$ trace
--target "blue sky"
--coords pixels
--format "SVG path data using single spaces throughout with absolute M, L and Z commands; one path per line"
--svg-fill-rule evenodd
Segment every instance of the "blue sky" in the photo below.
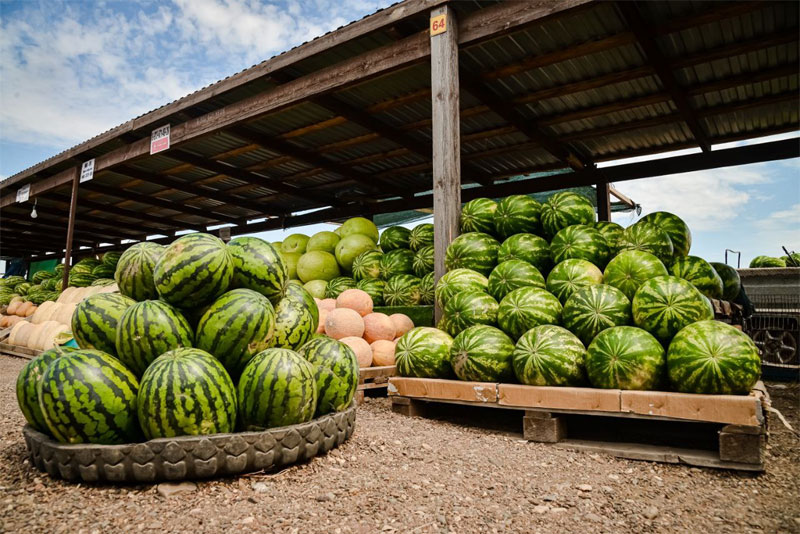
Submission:
M 153 2 L 101 1 L 38 1 L 11 2 L 0 0 L 0 179 L 10 175 L 123 122 L 392 3 L 384 0 L 304 0 L 283 2 L 246 0 L 180 0 Z M 782 255 L 780 245 L 800 252 L 800 162 L 795 160 L 620 183 L 617 188 L 643 206 L 643 213 L 666 209 L 684 218 L 693 230 L 694 243 L 692 252 L 713 261 L 722 261 L 725 247 L 743 251 L 743 265 L 756 255 Z M 297 230 L 310 234 L 325 227 L 320 224 L 309 228 L 263 234 L 272 241 Z M 615 217 L 624 226 L 636 220 L 631 214 L 622 214 Z

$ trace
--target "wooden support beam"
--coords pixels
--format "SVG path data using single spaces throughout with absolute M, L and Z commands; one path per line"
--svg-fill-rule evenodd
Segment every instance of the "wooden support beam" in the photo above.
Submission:
M 6 208 L 2 214 L 2 228 L 11 228 L 22 231 L 34 228 L 34 225 L 31 221 L 29 214 L 25 213 L 21 213 L 17 211 L 13 212 Z M 50 230 L 54 234 L 60 234 L 64 232 L 66 227 L 64 223 L 68 222 L 68 216 L 57 216 L 45 213 L 40 209 L 35 225 L 35 228 L 40 228 Z M 120 235 L 113 235 L 105 231 L 94 228 L 89 231 L 79 229 L 86 226 L 79 212 L 76 218 L 76 226 L 75 235 L 96 241 L 105 240 L 115 240 L 120 238 Z M 113 222 L 108 224 L 113 226 Z
M 598 220 L 601 221 L 611 221 L 611 215 L 610 184 L 605 181 L 596 183 L 597 208 Z
M 633 200 L 622 193 L 614 187 L 610 185 L 609 190 L 610 195 L 615 197 L 622 203 L 628 206 L 633 209 L 636 209 L 636 204 Z
M 77 212 L 78 190 L 80 175 L 80 167 L 74 167 L 72 170 L 73 175 L 71 191 L 69 215 L 67 230 L 66 243 L 64 255 L 64 270 L 62 278 L 62 283 L 64 288 L 68 287 L 68 283 L 69 273 L 71 269 L 71 260 L 75 222 Z
M 120 220 L 118 224 L 135 225 L 135 228 L 149 232 L 166 235 L 174 234 L 174 229 L 192 229 L 204 232 L 205 226 L 195 225 L 190 225 L 179 220 L 150 214 L 145 214 L 137 211 L 101 203 L 86 199 L 81 199 L 81 206 L 93 211 L 98 211 L 119 216 L 135 221 L 135 223 L 131 223 Z M 161 228 L 152 225 L 160 225 L 167 228 Z M 80 217 L 84 217 L 81 213 Z
M 36 230 L 46 230 L 48 237 L 57 237 L 63 234 L 64 226 L 51 225 L 41 221 L 37 220 L 34 226 L 30 224 L 24 224 L 15 219 L 8 218 L 4 212 L 2 227 L 3 232 L 0 235 L 23 236 L 37 236 L 42 234 Z M 80 243 L 91 245 L 104 239 L 100 235 L 93 232 L 83 232 L 76 229 L 74 233 L 74 241 Z M 104 238 L 113 240 L 118 238 Z

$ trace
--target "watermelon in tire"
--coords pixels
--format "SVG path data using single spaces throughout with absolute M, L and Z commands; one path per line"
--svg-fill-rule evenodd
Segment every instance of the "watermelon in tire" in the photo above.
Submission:
M 723 291 L 722 298 L 725 300 L 732 301 L 738 296 L 741 290 L 741 281 L 737 270 L 729 265 L 722 263 L 712 262 L 711 265 L 723 281 Z
M 50 433 L 41 410 L 38 397 L 38 388 L 45 370 L 54 361 L 64 355 L 79 350 L 74 347 L 58 346 L 52 349 L 47 350 L 25 364 L 19 373 L 16 383 L 16 396 L 20 410 L 28 423 L 40 432 Z
M 77 304 L 73 313 L 71 324 L 73 336 L 79 347 L 83 349 L 95 349 L 116 356 L 116 331 L 117 325 L 128 308 L 137 302 L 119 293 L 99 293 L 87 297 Z
M 757 256 L 750 261 L 749 268 L 775 268 L 786 267 L 786 263 L 783 259 L 774 257 L 764 256 Z
M 497 204 L 494 200 L 487 198 L 476 198 L 466 203 L 462 208 L 460 218 L 460 229 L 462 233 L 471 232 L 481 232 L 490 234 L 494 234 L 495 230 L 495 224 L 494 220 Z
M 180 348 L 162 354 L 150 365 L 142 377 L 137 398 L 137 414 L 141 429 L 147 439 L 167 438 L 186 435 L 203 435 L 235 432 L 238 399 L 233 381 L 219 360 L 207 352 L 196 348 Z
M 412 229 L 409 238 L 409 249 L 415 252 L 425 246 L 434 245 L 434 225 L 430 223 L 424 223 L 419 225 L 418 225 Z
M 680 256 L 675 259 L 670 268 L 670 271 L 672 275 L 688 281 L 707 297 L 717 299 L 721 298 L 723 293 L 723 283 L 721 278 L 710 264 L 700 257 L 694 256 Z
M 515 376 L 520 383 L 535 386 L 581 386 L 585 384 L 585 367 L 586 349 L 579 339 L 567 329 L 556 325 L 540 325 L 525 332 L 518 341 L 511 357 Z
M 384 286 L 384 302 L 386 306 L 414 306 L 420 303 L 422 297 L 421 292 L 421 280 L 413 275 L 401 274 L 393 277 L 387 280 Z
M 513 259 L 517 259 L 528 262 L 539 270 L 543 275 L 549 272 L 553 265 L 551 259 L 550 246 L 547 241 L 537 235 L 524 233 L 514 235 L 503 241 L 498 251 L 498 262 L 501 263 Z
M 407 249 L 398 249 L 387 253 L 384 253 L 380 260 L 381 278 L 387 280 L 394 276 L 402 274 L 414 274 L 414 263 L 415 253 Z
M 664 349 L 657 339 L 645 330 L 630 326 L 619 326 L 602 331 L 587 348 L 586 368 L 589 381 L 594 387 L 607 389 L 650 390 L 655 389 L 661 382 L 666 363 Z
M 608 221 L 599 221 L 594 223 L 594 228 L 605 238 L 610 250 L 610 258 L 615 257 L 621 250 L 624 233 L 624 228 L 620 225 L 616 223 Z
M 127 309 L 118 322 L 116 333 L 116 354 L 120 361 L 138 377 L 142 376 L 149 364 L 159 356 L 170 350 L 183 347 L 193 347 L 194 334 L 187 320 L 178 309 L 162 301 L 149 300 L 136 303 Z
M 299 350 L 299 354 L 305 358 L 314 367 L 314 376 L 317 387 L 317 403 L 315 413 L 317 417 L 333 412 L 341 411 L 349 407 L 352 401 L 359 382 L 359 365 L 355 354 L 351 348 L 346 344 L 326 336 L 315 336 Z
M 611 260 L 606 267 L 603 276 L 604 283 L 615 287 L 623 292 L 628 299 L 632 299 L 640 285 L 649 279 L 669 275 L 667 269 L 661 261 L 651 253 L 639 250 L 624 250 Z
M 515 346 L 512 340 L 503 332 L 495 327 L 484 325 L 474 325 L 462 331 L 454 338 L 450 353 L 450 361 L 456 376 L 461 380 L 483 382 L 509 382 L 513 377 L 512 356 Z
M 432 246 L 421 247 L 414 255 L 413 264 L 413 273 L 420 278 L 425 276 L 425 275 L 434 271 L 434 247 Z
M 409 229 L 399 226 L 393 226 L 385 229 L 380 236 L 378 243 L 381 249 L 384 253 L 399 249 L 408 249 L 411 231 Z
M 316 332 L 319 320 L 315 320 L 311 307 L 300 299 L 288 297 L 281 300 L 275 308 L 275 323 L 274 334 L 270 342 L 271 347 L 296 350 L 303 346 L 312 336 Z
M 548 291 L 558 298 L 562 304 L 566 303 L 567 299 L 579 288 L 589 285 L 595 285 L 603 283 L 603 275 L 599 268 L 590 262 L 582 259 L 569 259 L 561 262 L 554 267 L 546 278 L 546 287 Z
M 223 241 L 211 234 L 195 233 L 182 236 L 169 245 L 157 263 L 154 275 L 156 288 L 161 299 L 180 308 L 193 308 L 209 303 L 225 292 L 233 281 L 234 265 L 231 254 Z
M 497 322 L 500 328 L 515 340 L 530 329 L 543 324 L 557 324 L 561 322 L 562 306 L 556 297 L 545 290 L 533 287 L 523 287 L 512 291 L 503 298 L 499 306 L 497 316 Z
M 366 292 L 372 298 L 374 306 L 382 306 L 384 302 L 384 293 L 385 283 L 383 280 L 371 278 L 366 278 L 357 282 L 356 288 Z
M 669 346 L 667 357 L 668 374 L 672 387 L 679 392 L 710 394 L 748 394 L 760 377 L 761 361 L 756 345 L 750 337 L 734 327 L 718 321 L 708 320 L 694 323 L 683 328 L 673 339 Z
M 672 259 L 673 253 L 673 245 L 667 233 L 659 227 L 647 222 L 639 221 L 624 230 L 621 250 L 640 250 L 653 254 L 661 260 L 665 265 L 669 265 Z
M 373 279 L 377 279 L 381 277 L 381 259 L 383 255 L 380 251 L 371 250 L 362 253 L 354 259 L 352 267 L 354 280 Z
M 584 259 L 601 268 L 605 266 L 609 258 L 610 250 L 606 241 L 600 232 L 588 225 L 573 225 L 559 231 L 553 238 L 550 244 L 551 256 L 555 265 L 567 259 Z
M 477 291 L 459 292 L 448 301 L 444 309 L 444 313 L 448 318 L 448 333 L 456 335 L 467 328 L 478 324 L 493 325 L 497 322 L 498 304 L 496 300 L 486 293 Z
M 543 205 L 541 212 L 541 223 L 544 234 L 548 237 L 553 237 L 562 229 L 574 225 L 585 225 L 592 224 L 595 219 L 595 210 L 588 198 L 576 193 L 567 191 L 553 194 Z
M 540 219 L 542 204 L 527 195 L 512 195 L 503 199 L 498 203 L 494 216 L 495 234 L 503 240 L 515 234 L 526 233 L 538 234 L 541 230 Z
M 653 224 L 663 230 L 669 236 L 673 246 L 673 253 L 674 257 L 684 256 L 688 255 L 691 247 L 692 239 L 691 233 L 687 224 L 678 216 L 668 212 L 661 211 L 648 214 L 640 220 Z
M 269 243 L 256 237 L 239 237 L 230 241 L 227 246 L 233 262 L 234 272 L 231 288 L 244 288 L 257 291 L 275 303 L 280 299 L 289 278 L 288 268 L 284 263 L 279 251 Z
M 318 400 L 318 390 L 314 375 L 314 367 L 297 352 L 283 348 L 270 348 L 259 353 L 250 360 L 243 371 L 237 387 L 239 426 L 246 431 L 256 431 L 269 428 L 286 426 L 306 422 L 313 418 Z
M 632 312 L 634 323 L 639 327 L 651 333 L 663 343 L 668 343 L 677 332 L 692 323 L 703 320 L 713 319 L 713 312 L 704 296 L 690 283 L 682 279 L 672 276 L 652 278 L 643 283 L 636 292 L 632 301 Z
M 164 246 L 151 242 L 142 242 L 133 245 L 125 250 L 118 261 L 114 277 L 121 293 L 138 301 L 153 299 L 158 297 L 153 277 L 156 265 L 165 250 Z
M 326 287 L 326 298 L 331 298 L 335 299 L 344 291 L 348 289 L 355 289 L 357 285 L 355 279 L 348 277 L 338 277 L 329 281 Z
M 609 285 L 602 284 L 583 287 L 574 292 L 566 302 L 563 309 L 562 316 L 563 325 L 577 336 L 586 346 L 603 330 L 617 326 L 629 325 L 632 321 L 630 300 L 619 290 Z
M 397 371 L 400 376 L 426 378 L 450 378 L 452 374 L 452 368 L 450 362 L 450 352 L 453 342 L 452 337 L 440 329 L 429 327 L 416 327 L 404 334 L 397 342 L 395 352 Z
M 420 287 L 420 303 L 424 305 L 430 305 L 434 304 L 435 298 L 435 290 L 434 273 L 431 272 L 421 278 Z
M 493 237 L 488 234 L 476 232 L 472 232 L 461 235 L 452 241 L 447 248 L 445 258 L 445 266 L 448 271 L 460 268 L 468 268 L 488 276 L 497 263 L 498 253 L 500 245 Z
M 444 274 L 437 283 L 435 289 L 435 302 L 443 309 L 448 301 L 456 294 L 463 291 L 482 291 L 486 292 L 488 287 L 488 281 L 486 277 L 479 273 L 470 269 L 461 268 L 452 270 Z
M 513 290 L 522 287 L 530 286 L 545 289 L 545 282 L 544 278 L 538 270 L 533 266 L 525 261 L 512 259 L 501 263 L 493 270 L 488 279 L 488 292 L 495 300 L 500 301 L 507 294 Z
M 136 415 L 136 403 L 139 386 L 137 378 L 117 359 L 103 352 L 90 349 L 81 349 L 64 355 L 53 361 L 46 369 L 39 384 L 38 397 L 43 416 L 51 435 L 61 443 L 123 444 L 138 441 L 139 431 Z

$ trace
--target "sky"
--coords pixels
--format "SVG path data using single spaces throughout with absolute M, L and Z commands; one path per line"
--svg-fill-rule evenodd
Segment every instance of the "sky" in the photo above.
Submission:
M 27 0 L 20 2 L 0 0 L 0 180 L 119 124 L 390 4 L 388 0 L 298 0 L 276 1 L 235 0 L 90 1 Z M 693 233 L 692 253 L 713 261 L 723 261 L 725 248 L 741 251 L 743 267 L 756 255 L 782 255 L 781 245 L 800 252 L 800 161 L 790 160 L 624 182 L 616 187 L 642 206 L 642 215 L 663 209 L 677 214 L 688 223 Z M 272 241 L 294 232 L 310 234 L 331 226 L 315 226 L 258 234 Z M 614 220 L 626 226 L 638 219 L 634 214 L 615 214 Z

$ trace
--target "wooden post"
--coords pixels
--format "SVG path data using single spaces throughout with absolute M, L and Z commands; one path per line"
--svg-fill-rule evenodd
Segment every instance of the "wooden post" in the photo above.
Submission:
M 610 186 L 608 182 L 603 182 L 596 185 L 598 220 L 601 221 L 611 221 L 611 209 L 610 190 Z
M 74 172 L 72 184 L 69 216 L 68 221 L 67 236 L 64 259 L 64 269 L 62 281 L 63 289 L 68 288 L 68 283 L 71 260 L 74 230 L 77 206 L 78 188 L 80 176 L 80 167 L 75 167 L 73 171 Z
M 430 21 L 432 113 L 432 146 L 433 196 L 435 239 L 435 278 L 436 282 L 445 272 L 444 258 L 447 246 L 458 235 L 461 204 L 460 127 L 457 23 L 454 10 L 445 5 L 432 10 Z M 437 323 L 443 311 L 437 306 L 435 310 L 435 319 Z

